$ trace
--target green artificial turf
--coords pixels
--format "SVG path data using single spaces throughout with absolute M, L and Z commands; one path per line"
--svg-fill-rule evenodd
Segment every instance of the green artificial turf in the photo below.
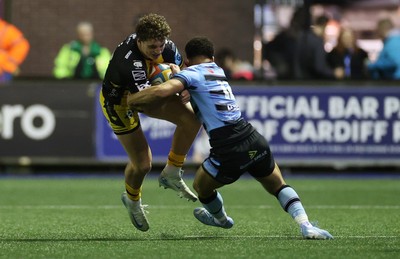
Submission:
M 193 217 L 192 212 L 195 207 L 200 206 L 199 202 L 194 203 L 179 198 L 173 191 L 159 188 L 157 178 L 149 176 L 145 181 L 142 198 L 144 204 L 148 204 L 150 228 L 148 232 L 140 232 L 131 225 L 127 213 L 120 200 L 120 196 L 123 190 L 123 179 L 118 177 L 62 178 L 0 178 L 0 258 L 267 258 L 400 258 L 400 178 L 384 179 L 288 178 L 287 182 L 294 187 L 300 196 L 311 221 L 318 221 L 319 226 L 329 231 L 336 238 L 332 240 L 302 240 L 298 227 L 289 216 L 280 207 L 276 198 L 266 193 L 257 182 L 249 178 L 240 179 L 237 183 L 221 189 L 227 212 L 235 221 L 234 227 L 228 230 L 203 225 Z M 191 184 L 192 179 L 188 178 L 186 183 Z

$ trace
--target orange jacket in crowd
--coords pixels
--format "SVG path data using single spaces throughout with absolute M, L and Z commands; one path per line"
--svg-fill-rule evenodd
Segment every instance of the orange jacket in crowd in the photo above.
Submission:
M 16 75 L 19 71 L 19 66 L 25 59 L 27 55 L 30 48 L 29 42 L 26 39 L 20 30 L 13 25 L 8 23 L 2 19 L 0 19 L 0 75 L 6 73 Z

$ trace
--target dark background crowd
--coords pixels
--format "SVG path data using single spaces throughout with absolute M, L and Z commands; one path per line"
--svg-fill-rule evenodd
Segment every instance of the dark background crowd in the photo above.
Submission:
M 173 28 L 171 37 L 181 51 L 186 41 L 193 36 L 205 35 L 214 41 L 216 48 L 216 62 L 225 69 L 228 77 L 233 80 L 378 80 L 400 80 L 400 48 L 399 15 L 400 1 L 372 0 L 339 1 L 319 0 L 293 0 L 289 1 L 269 0 L 243 1 L 239 0 L 203 1 L 185 2 L 174 0 L 155 5 L 145 1 L 121 1 L 117 4 L 110 0 L 100 2 L 92 0 L 82 1 L 75 0 L 55 1 L 0 0 L 1 25 L 8 29 L 0 30 L 0 82 L 4 83 L 14 79 L 41 79 L 45 78 L 102 80 L 112 52 L 122 38 L 133 32 L 136 21 L 142 14 L 152 12 L 164 15 Z
M 400 32 L 396 27 L 392 20 L 389 16 L 378 18 L 375 28 L 378 39 L 382 41 L 383 45 L 378 56 L 373 60 L 363 48 L 359 45 L 357 37 L 354 30 L 351 26 L 342 24 L 339 21 L 333 20 L 336 24 L 335 28 L 337 32 L 334 46 L 329 50 L 327 50 L 327 33 L 328 25 L 333 23 L 330 18 L 324 14 L 313 19 L 309 8 L 303 6 L 296 9 L 293 14 L 288 27 L 281 30 L 271 41 L 264 43 L 262 51 L 262 58 L 270 64 L 271 68 L 275 73 L 275 77 L 279 79 L 294 79 L 298 80 L 305 79 L 329 79 L 334 80 L 351 79 L 355 80 L 366 79 L 375 79 L 396 80 L 400 79 L 400 52 L 396 50 L 400 49 Z

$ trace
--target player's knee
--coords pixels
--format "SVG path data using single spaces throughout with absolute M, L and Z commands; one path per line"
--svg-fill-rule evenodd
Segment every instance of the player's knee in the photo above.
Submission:
M 139 163 L 137 171 L 138 170 L 140 173 L 145 174 L 146 174 L 150 172 L 152 168 L 151 162 L 149 161 L 150 162 Z
M 146 162 L 148 163 L 142 162 L 141 163 L 135 164 L 129 163 L 126 169 L 126 173 L 130 174 L 145 175 L 151 171 L 152 167 L 151 162 Z

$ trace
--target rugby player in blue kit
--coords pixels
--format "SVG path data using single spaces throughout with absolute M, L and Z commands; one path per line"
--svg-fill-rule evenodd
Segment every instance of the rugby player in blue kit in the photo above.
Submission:
M 247 172 L 257 180 L 270 194 L 275 195 L 281 206 L 299 224 L 302 237 L 309 239 L 333 239 L 332 235 L 328 232 L 313 225 L 309 222 L 308 217 L 298 195 L 293 188 L 286 184 L 270 150 L 269 145 L 265 138 L 259 134 L 251 124 L 244 120 L 223 70 L 214 63 L 214 50 L 213 43 L 205 37 L 197 37 L 190 40 L 185 47 L 187 68 L 181 71 L 178 66 L 171 64 L 174 75 L 171 79 L 160 85 L 146 89 L 136 94 L 128 96 L 128 106 L 137 111 L 146 111 L 164 99 L 179 93 L 187 98 L 189 91 L 191 104 L 196 115 L 203 125 L 208 134 L 211 147 L 210 153 L 196 173 L 193 185 L 203 206 L 194 210 L 194 216 L 201 222 L 207 225 L 225 228 L 231 228 L 235 222 L 225 212 L 222 195 L 216 190 L 225 185 L 230 184 L 238 180 L 243 173 Z
M 155 14 L 149 14 L 140 18 L 136 28 L 136 33 L 129 36 L 115 49 L 107 69 L 100 94 L 100 103 L 104 115 L 115 134 L 127 153 L 130 161 L 125 170 L 125 190 L 121 198 L 128 211 L 132 224 L 141 231 L 148 231 L 149 225 L 141 202 L 142 186 L 145 177 L 151 169 L 152 161 L 152 154 L 141 127 L 138 114 L 130 109 L 127 104 L 128 93 L 133 95 L 150 86 L 149 77 L 150 71 L 155 64 L 165 63 L 173 63 L 180 67 L 183 63 L 181 56 L 174 43 L 168 39 L 171 29 L 163 16 Z M 178 96 L 172 96 L 167 100 L 157 105 L 147 111 L 146 115 L 152 117 L 169 121 L 177 126 L 173 137 L 171 149 L 168 155 L 167 164 L 161 173 L 159 179 L 160 186 L 173 189 L 182 197 L 195 202 L 198 198 L 186 185 L 182 178 L 182 167 L 187 153 L 201 126 L 190 107 L 184 105 Z M 175 110 L 181 110 L 178 116 Z

